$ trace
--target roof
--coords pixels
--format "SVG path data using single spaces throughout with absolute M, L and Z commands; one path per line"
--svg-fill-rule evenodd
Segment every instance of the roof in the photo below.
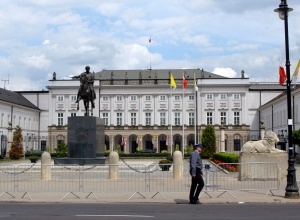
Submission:
M 199 69 L 151 69 L 149 70 L 103 70 L 99 72 L 95 73 L 95 79 L 104 80 L 126 80 L 124 79 L 133 80 L 137 80 L 142 79 L 149 80 L 153 79 L 164 80 L 169 79 L 169 72 L 173 75 L 175 80 L 178 79 L 182 79 L 183 73 L 185 74 L 186 78 L 191 80 L 194 79 L 194 74 L 196 79 L 199 78 L 228 78 L 215 74 Z
M 273 82 L 275 83 L 262 82 L 256 83 L 250 82 L 250 86 L 249 90 L 252 91 L 284 91 L 286 90 L 286 86 L 282 86 L 277 83 Z
M 38 107 L 33 104 L 27 99 L 23 96 L 22 95 L 15 92 L 14 92 L 0 88 L 0 100 L 3 101 L 14 104 L 30 108 L 38 110 L 41 110 Z
M 263 105 L 259 108 L 262 108 L 268 105 L 278 99 L 282 97 L 286 96 L 286 91 L 283 91 L 283 92 L 274 98 L 267 102 Z M 297 84 L 295 88 L 294 87 L 294 91 L 299 90 L 300 90 L 300 85 Z M 291 92 L 293 92 L 292 90 Z

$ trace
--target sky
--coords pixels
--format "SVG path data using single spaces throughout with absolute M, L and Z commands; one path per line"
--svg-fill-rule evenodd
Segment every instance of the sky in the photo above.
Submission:
M 285 65 L 285 50 L 284 23 L 273 10 L 280 5 L 280 0 L 188 0 L 78 0 L 1 0 L 0 15 L 0 87 L 15 91 L 45 90 L 55 71 L 58 79 L 66 79 L 72 75 L 77 75 L 85 71 L 84 67 L 88 64 L 95 73 L 105 69 L 146 69 L 150 67 L 154 69 L 185 69 L 202 68 L 206 71 L 229 77 L 240 77 L 242 69 L 251 82 L 279 82 L 278 69 L 281 62 Z M 287 0 L 289 7 L 294 9 L 289 15 L 289 38 L 291 69 L 291 75 L 300 57 L 300 7 L 299 0 Z

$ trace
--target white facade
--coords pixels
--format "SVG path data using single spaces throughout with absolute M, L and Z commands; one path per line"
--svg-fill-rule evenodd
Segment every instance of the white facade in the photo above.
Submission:
M 226 78 L 198 70 L 197 80 L 198 92 L 195 93 L 193 75 L 195 70 L 185 73 L 190 76 L 187 87 L 183 92 L 182 85 L 182 70 L 177 70 L 175 77 L 177 88 L 171 90 L 167 70 L 162 70 L 141 72 L 136 71 L 116 72 L 114 77 L 113 71 L 101 71 L 94 83 L 94 87 L 96 95 L 95 106 L 93 116 L 103 118 L 105 122 L 105 142 L 107 149 L 113 150 L 119 147 L 126 153 L 135 152 L 137 146 L 147 149 L 154 149 L 159 152 L 163 150 L 173 151 L 177 144 L 183 151 L 183 146 L 189 145 L 195 142 L 195 138 L 201 141 L 202 131 L 208 123 L 215 127 L 217 138 L 217 146 L 220 147 L 220 127 L 223 122 L 225 126 L 226 151 L 238 151 L 245 141 L 259 139 L 259 122 L 264 120 L 266 126 L 268 115 L 260 114 L 258 109 L 267 102 L 280 94 L 280 90 L 267 89 L 266 83 L 250 83 L 248 78 Z M 52 152 L 60 141 L 67 141 L 67 131 L 68 117 L 84 115 L 84 108 L 82 100 L 78 110 L 75 102 L 80 84 L 78 80 L 49 80 L 48 91 L 30 92 L 19 92 L 40 109 L 38 116 L 37 133 L 40 142 L 37 148 L 43 150 L 46 144 Z M 172 139 L 174 145 L 170 148 Z M 16 120 L 20 117 L 16 115 Z
M 261 119 L 264 123 L 266 130 L 270 130 L 275 132 L 279 136 L 283 135 L 283 136 L 287 141 L 287 131 L 288 127 L 287 122 L 288 121 L 287 116 L 287 100 L 286 93 L 282 93 L 282 94 L 278 96 L 259 108 Z M 298 88 L 291 91 L 292 111 L 293 130 L 297 130 L 300 129 L 300 89 Z M 282 148 L 286 149 L 286 145 L 282 143 Z M 296 148 L 296 151 L 299 152 L 299 148 Z
M 39 122 L 40 124 L 39 110 L 35 108 L 32 108 L 20 105 L 16 103 L 11 103 L 6 101 L 0 100 L 0 121 L 1 153 L 2 155 L 7 154 L 10 148 L 13 138 L 13 133 L 16 126 L 20 126 L 22 128 L 23 140 L 23 144 L 24 150 L 38 149 L 39 143 Z

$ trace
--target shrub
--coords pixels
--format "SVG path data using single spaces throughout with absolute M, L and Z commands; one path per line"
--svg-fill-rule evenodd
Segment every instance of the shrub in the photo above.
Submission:
M 213 160 L 217 160 L 222 162 L 225 163 L 238 163 L 239 159 L 239 155 L 226 153 L 217 153 L 213 154 Z
M 67 145 L 63 142 L 58 145 L 58 148 L 55 149 L 56 155 L 57 158 L 66 157 L 67 155 L 67 150 L 68 152 L 67 147 Z
M 185 154 L 191 154 L 194 150 L 192 143 L 190 146 L 186 146 L 185 150 Z
M 205 129 L 203 131 L 201 140 L 203 147 L 201 154 L 202 158 L 212 158 L 214 153 L 216 152 L 216 139 L 214 127 L 211 125 L 207 125 Z
M 13 134 L 13 142 L 11 148 L 9 152 L 9 157 L 12 159 L 17 160 L 23 157 L 23 147 L 22 143 L 23 139 L 22 131 L 21 127 L 18 126 L 17 125 Z

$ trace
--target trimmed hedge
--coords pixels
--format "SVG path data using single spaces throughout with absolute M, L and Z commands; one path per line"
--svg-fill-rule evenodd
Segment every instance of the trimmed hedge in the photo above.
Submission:
M 121 158 L 158 158 L 167 157 L 171 154 L 167 153 L 131 153 L 127 154 L 123 153 L 120 153 L 119 156 Z M 109 153 L 105 153 L 105 156 L 108 157 L 109 155 Z
M 38 151 L 32 150 L 34 151 L 29 151 L 25 152 L 25 157 L 28 157 L 35 156 L 40 158 L 43 152 L 44 151 Z
M 239 155 L 235 154 L 223 153 L 216 153 L 214 154 L 213 155 L 213 159 L 215 159 L 221 161 L 225 163 L 238 163 L 239 161 Z

